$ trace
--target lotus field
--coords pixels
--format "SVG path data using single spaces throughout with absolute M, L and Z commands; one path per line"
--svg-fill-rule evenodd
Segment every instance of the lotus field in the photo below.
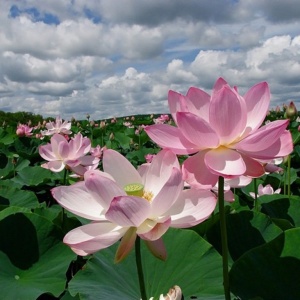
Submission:
M 4 300 L 20 299 L 25 300 L 59 299 L 64 300 L 117 299 L 200 299 L 205 300 L 232 299 L 295 300 L 300 298 L 300 153 L 300 119 L 293 101 L 275 109 L 270 109 L 271 94 L 267 82 L 257 83 L 241 96 L 237 87 L 232 87 L 222 78 L 218 78 L 209 94 L 195 87 L 190 88 L 185 95 L 171 90 L 168 95 L 169 115 L 140 115 L 93 121 L 89 115 L 83 120 L 46 119 L 38 124 L 33 124 L 29 121 L 17 124 L 1 123 L 0 138 L 0 298 Z

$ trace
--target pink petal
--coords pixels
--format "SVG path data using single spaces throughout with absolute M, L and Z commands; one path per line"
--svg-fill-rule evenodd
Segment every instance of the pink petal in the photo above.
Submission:
M 137 227 L 141 225 L 148 217 L 150 212 L 150 203 L 146 200 L 144 198 L 132 196 L 122 196 L 118 197 L 115 197 L 112 201 L 108 210 L 105 215 L 108 220 L 121 226 L 133 227 Z
M 244 97 L 247 109 L 247 127 L 250 127 L 251 131 L 254 131 L 260 127 L 264 120 L 269 108 L 270 100 L 270 91 L 267 83 L 263 82 L 255 85 L 246 93 Z
M 271 122 L 257 130 L 239 142 L 234 146 L 236 150 L 237 149 L 243 152 L 252 153 L 260 152 L 265 150 L 269 148 L 276 142 L 285 131 L 287 126 L 289 122 L 288 120 L 276 120 L 278 121 Z
M 207 190 L 187 189 L 188 190 L 183 190 L 178 200 L 172 207 L 168 213 L 171 215 L 172 222 L 171 223 L 171 227 L 184 228 L 191 227 L 196 225 L 202 222 L 208 218 L 214 210 L 217 202 L 216 196 L 211 192 Z
M 77 158 L 83 156 L 89 152 L 91 147 L 91 143 L 89 139 L 87 137 L 83 137 L 81 133 L 78 133 L 70 140 L 69 145 L 70 150 L 70 154 L 73 158 Z
M 219 138 L 215 131 L 212 128 L 209 123 L 195 115 L 191 113 L 178 112 L 177 115 L 177 121 L 178 127 L 185 137 L 189 140 L 194 144 L 198 146 L 199 149 L 214 148 L 219 145 Z
M 180 111 L 187 111 L 187 108 L 185 102 L 185 96 L 181 94 L 174 91 L 170 90 L 168 94 L 168 99 L 169 109 L 173 119 L 175 122 L 176 124 L 176 113 Z
M 183 164 L 182 170 L 183 174 L 183 178 L 187 183 L 193 187 L 201 189 L 208 189 L 214 187 L 218 181 L 218 176 L 214 174 L 209 170 L 204 162 L 204 157 L 207 151 L 202 151 L 186 159 Z
M 214 174 L 225 177 L 239 176 L 244 174 L 246 171 L 246 166 L 243 160 L 241 155 L 237 152 L 233 150 L 223 147 L 221 147 L 216 149 L 210 150 L 205 154 L 204 159 L 206 165 Z
M 109 208 L 110 204 L 114 197 L 119 196 L 125 196 L 126 194 L 123 188 L 120 188 L 119 185 L 110 178 L 107 177 L 107 174 L 98 170 L 93 170 L 85 172 L 84 176 L 86 188 L 89 193 L 96 199 L 105 210 Z
M 173 168 L 181 169 L 176 155 L 172 151 L 165 149 L 167 150 L 161 150 L 153 159 L 151 163 L 148 167 L 147 173 L 144 174 L 143 178 L 143 182 L 145 191 L 151 191 L 155 196 L 159 192 L 166 183 L 173 172 Z
M 51 142 L 52 150 L 56 157 L 61 157 L 61 155 L 65 155 L 63 156 L 64 158 L 68 157 L 69 151 L 69 146 L 67 141 L 62 135 L 58 134 L 55 134 L 51 137 L 50 142 Z
M 98 157 L 96 157 L 89 155 L 84 156 L 79 158 L 79 163 L 84 166 L 88 166 L 98 164 L 100 160 Z
M 220 78 L 218 78 L 213 87 L 212 96 L 213 98 L 217 92 L 218 93 L 224 86 L 230 87 L 227 82 L 228 81 L 224 80 L 221 76 Z
M 234 196 L 233 192 L 230 190 L 226 191 L 224 191 L 224 200 L 228 202 L 234 202 L 235 199 Z
M 89 192 L 86 188 L 84 182 L 79 182 L 69 186 L 61 186 L 53 188 L 51 191 L 54 198 L 60 205 L 69 211 L 77 215 L 85 218 L 91 220 L 105 220 L 103 213 L 104 210 L 102 205 L 100 203 L 98 198 L 94 198 Z
M 136 238 L 136 228 L 132 227 L 130 227 L 127 231 L 122 238 L 116 253 L 114 261 L 116 262 L 114 263 L 118 263 L 125 259 L 127 257 L 134 246 Z
M 39 148 L 39 153 L 42 158 L 48 161 L 50 161 L 57 160 L 57 156 L 53 153 L 51 144 L 47 144 L 45 145 L 41 145 Z
M 70 152 L 69 149 L 69 145 L 66 140 L 61 142 L 60 142 L 57 146 L 56 152 L 57 150 L 57 155 L 58 159 L 67 159 L 71 158 L 72 159 L 73 157 Z M 56 148 L 55 146 L 54 150 Z
M 177 199 L 181 192 L 183 188 L 183 184 L 182 175 L 180 170 L 174 167 L 170 177 L 159 192 L 153 199 L 151 203 L 151 216 L 159 217 L 160 216 L 164 214 L 172 205 Z
M 193 113 L 207 122 L 209 122 L 209 110 L 210 100 L 211 98 L 209 94 L 202 90 L 194 87 L 192 87 L 188 90 L 186 98 L 186 103 L 188 112 Z
M 157 258 L 164 261 L 167 259 L 167 252 L 162 238 L 160 238 L 154 241 L 150 241 L 146 240 L 144 241 L 146 245 L 152 254 Z
M 146 178 L 148 171 L 150 167 L 150 163 L 143 163 L 145 164 L 140 164 L 142 165 L 138 166 L 137 170 L 141 177 L 143 182 L 144 182 L 144 178 Z
M 158 239 L 169 229 L 171 222 L 171 218 L 168 218 L 167 220 L 161 223 L 157 223 L 147 232 L 143 233 L 139 233 L 139 229 L 138 227 L 137 233 L 142 239 L 147 240 L 153 241 Z M 146 222 L 148 221 L 147 219 Z
M 280 137 L 276 144 L 273 145 L 274 147 L 279 149 L 280 150 L 276 153 L 275 158 L 281 158 L 286 156 L 292 153 L 293 151 L 293 141 L 292 136 L 290 131 L 286 130 Z M 278 144 L 279 146 L 276 145 Z
M 82 256 L 94 253 L 102 249 L 106 248 L 110 246 L 119 240 L 125 233 L 127 229 L 108 222 L 95 222 L 74 229 L 68 233 L 64 238 L 63 242 L 69 246 L 77 254 Z
M 60 172 L 65 168 L 65 164 L 61 161 L 57 160 L 58 161 L 51 161 L 47 163 L 47 168 L 51 170 L 53 172 Z
M 225 181 L 225 185 L 227 185 L 232 188 L 237 188 L 246 186 L 251 183 L 252 179 L 252 178 L 245 176 L 241 176 L 230 179 L 226 179 Z M 243 158 L 245 162 L 245 158 L 243 156 Z M 246 164 L 247 166 L 247 163 Z
M 185 137 L 180 130 L 176 127 L 164 124 L 157 124 L 155 125 L 148 126 L 144 129 L 150 138 L 162 148 L 170 149 L 176 154 L 189 154 L 194 153 L 198 151 L 198 146 L 192 143 L 187 139 Z
M 254 178 L 257 178 L 262 176 L 265 174 L 265 170 L 263 164 L 257 161 L 246 155 L 242 154 L 241 153 L 244 162 L 246 166 L 246 171 L 244 175 L 247 176 Z
M 103 150 L 103 168 L 105 172 L 111 174 L 120 187 L 123 187 L 128 184 L 137 183 L 142 183 L 142 179 L 138 172 L 130 162 L 122 155 L 118 152 L 114 150 L 108 149 Z
M 220 139 L 220 143 L 225 144 L 229 144 L 235 140 L 241 135 L 245 128 L 247 120 L 247 115 L 246 106 L 244 100 L 235 92 L 230 88 L 225 86 L 219 90 L 211 100 L 209 116 L 210 123 L 217 133 Z

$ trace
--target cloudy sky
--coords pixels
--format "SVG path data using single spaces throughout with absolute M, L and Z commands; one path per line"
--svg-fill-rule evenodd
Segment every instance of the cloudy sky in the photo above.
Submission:
M 238 86 L 240 93 L 244 93 L 253 85 L 262 81 L 268 81 L 272 92 L 271 108 L 293 100 L 300 110 L 300 0 L 14 0 L 0 0 L 0 110 L 9 112 L 24 111 L 55 117 L 84 119 L 88 112 L 94 120 L 138 114 L 167 113 L 167 94 L 170 89 L 183 93 L 192 85 L 210 92 L 217 77 L 223 77 L 229 84 Z

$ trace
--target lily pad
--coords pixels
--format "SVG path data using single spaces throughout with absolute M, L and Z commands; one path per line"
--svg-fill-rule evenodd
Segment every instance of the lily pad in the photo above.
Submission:
M 0 273 L 1 299 L 37 299 L 38 296 L 44 293 L 50 293 L 57 297 L 64 291 L 66 283 L 66 273 L 71 262 L 76 256 L 67 246 L 63 244 L 61 234 L 57 227 L 47 219 L 32 213 L 15 213 L 7 216 L 0 221 L 0 260 L 1 264 Z
M 260 299 L 269 300 L 280 299 L 291 300 L 300 299 L 300 237 L 300 228 L 293 228 L 285 231 L 276 238 L 268 243 L 253 249 L 247 252 L 234 263 L 230 272 L 230 283 L 231 289 L 234 294 L 242 299 Z
M 164 242 L 166 246 L 168 254 L 167 260 L 163 262 L 152 256 L 146 246 L 142 242 L 142 262 L 144 271 L 146 290 L 148 298 L 153 297 L 158 300 L 160 294 L 166 294 L 170 288 L 176 285 L 180 286 L 183 292 L 185 299 L 224 299 L 222 281 L 222 265 L 221 256 L 203 239 L 196 233 L 190 230 L 170 229 L 164 236 Z M 117 244 L 95 254 L 87 263 L 84 269 L 76 274 L 69 284 L 69 291 L 72 296 L 79 294 L 81 300 L 94 299 L 140 299 L 138 278 L 135 261 L 134 251 L 123 261 L 119 264 L 113 264 Z

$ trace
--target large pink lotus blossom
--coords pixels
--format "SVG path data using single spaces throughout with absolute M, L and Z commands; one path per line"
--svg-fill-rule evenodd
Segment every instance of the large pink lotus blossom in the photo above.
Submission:
M 121 242 L 117 251 L 115 261 L 120 261 L 125 258 L 132 248 L 137 235 L 143 239 L 153 254 L 164 260 L 166 254 L 161 237 L 170 227 L 183 228 L 193 226 L 207 219 L 214 210 L 216 203 L 216 196 L 209 190 L 183 189 L 183 182 L 178 160 L 175 154 L 168 150 L 163 150 L 156 155 L 151 163 L 141 165 L 137 171 L 126 158 L 114 150 L 108 149 L 103 152 L 103 166 L 105 173 L 99 170 L 87 171 L 84 175 L 84 181 L 78 182 L 70 186 L 60 186 L 52 189 L 53 196 L 62 207 L 79 216 L 92 220 L 89 224 L 73 229 L 64 238 L 64 243 L 70 246 L 75 253 L 84 256 L 110 246 L 122 238 Z
M 47 123 L 46 123 L 45 127 L 46 125 L 47 130 L 41 131 L 41 134 L 45 136 L 49 136 L 54 134 L 57 133 L 68 135 L 72 133 L 71 128 L 71 122 L 66 121 L 62 122 L 62 120 L 60 117 L 56 117 L 56 121 L 54 122 L 51 121 Z
M 81 174 L 83 169 L 88 166 L 98 165 L 99 161 L 99 158 L 89 155 L 85 155 L 90 152 L 91 146 L 91 142 L 87 137 L 83 137 L 81 133 L 77 133 L 71 140 L 67 141 L 66 138 L 59 134 L 54 134 L 51 138 L 49 144 L 43 145 L 39 147 L 39 152 L 40 156 L 49 162 L 44 164 L 43 163 L 42 167 L 49 169 L 54 172 L 58 172 L 62 171 L 66 166 L 75 172 L 78 169 L 80 169 Z
M 212 187 L 216 184 L 218 177 L 231 178 L 243 175 L 253 177 L 261 177 L 265 172 L 263 165 L 266 161 L 285 156 L 292 152 L 293 146 L 291 135 L 286 129 L 289 120 L 280 120 L 269 123 L 261 127 L 267 113 L 270 101 L 270 91 L 267 83 L 263 82 L 255 85 L 243 96 L 239 95 L 236 88 L 231 88 L 224 79 L 219 78 L 214 85 L 211 96 L 202 90 L 194 87 L 190 88 L 186 96 L 173 91 L 169 91 L 168 100 L 170 110 L 177 127 L 164 124 L 157 124 L 146 127 L 145 130 L 151 139 L 161 147 L 170 149 L 177 154 L 196 154 L 186 159 L 183 165 L 184 179 L 190 183 L 198 183 L 199 187 Z

